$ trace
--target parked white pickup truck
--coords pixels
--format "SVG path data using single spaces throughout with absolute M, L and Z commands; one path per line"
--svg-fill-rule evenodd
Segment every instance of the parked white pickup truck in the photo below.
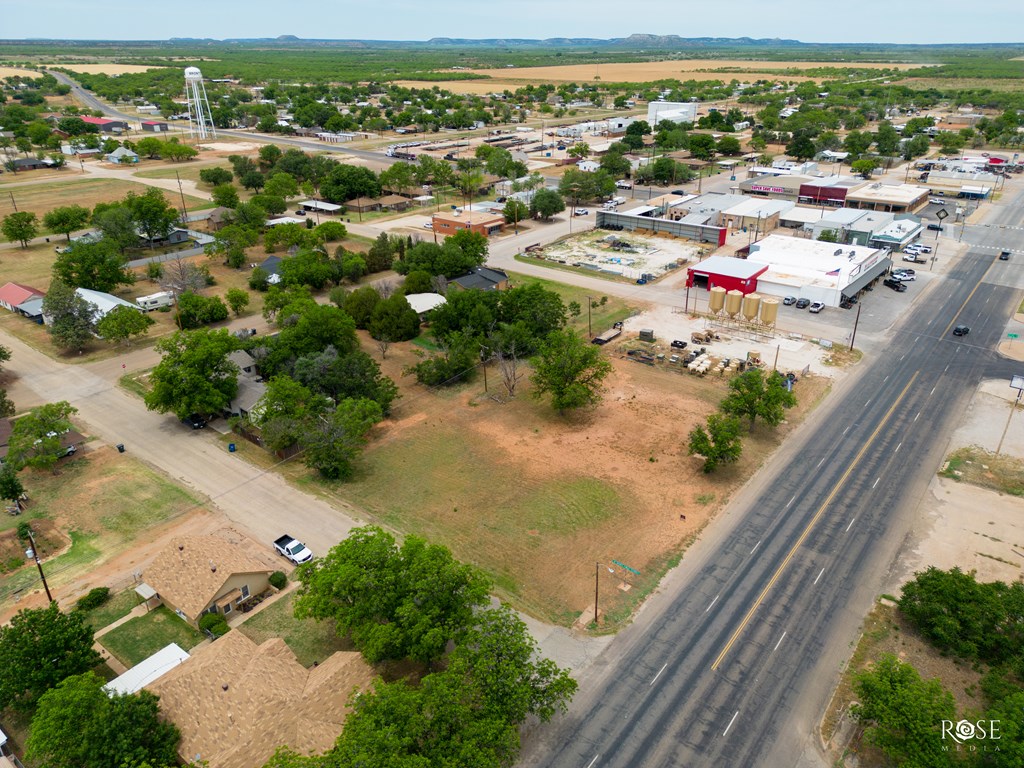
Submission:
M 274 547 L 280 554 L 296 564 L 301 564 L 310 561 L 313 557 L 313 553 L 301 542 L 288 535 L 284 535 L 274 541 Z

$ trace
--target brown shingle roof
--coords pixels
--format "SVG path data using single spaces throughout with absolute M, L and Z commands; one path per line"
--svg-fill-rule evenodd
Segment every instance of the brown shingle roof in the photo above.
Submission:
M 354 688 L 367 688 L 375 674 L 356 652 L 337 652 L 318 666 L 307 670 L 300 665 L 287 645 L 277 637 L 258 645 L 235 629 L 147 687 L 160 698 L 161 712 L 183 732 L 178 754 L 187 762 L 198 756 L 212 768 L 250 768 L 264 764 L 278 746 L 286 745 L 303 754 L 322 753 L 331 747 L 340 733 L 349 710 L 347 703 Z
M 175 538 L 154 560 L 144 573 L 144 578 L 166 601 L 182 611 L 191 619 L 195 619 L 217 594 L 228 578 L 237 573 L 270 573 L 272 569 L 246 553 L 237 545 L 217 536 Z

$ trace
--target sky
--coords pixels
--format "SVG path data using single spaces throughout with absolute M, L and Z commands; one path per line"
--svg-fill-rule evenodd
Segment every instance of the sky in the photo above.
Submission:
M 616 0 L 567 1 L 519 0 L 498 3 L 493 0 L 334 0 L 286 3 L 279 0 L 207 0 L 197 3 L 158 3 L 153 0 L 0 0 L 0 39 L 48 38 L 53 39 L 157 40 L 179 37 L 236 38 L 292 36 L 322 39 L 425 40 L 435 37 L 494 38 L 623 37 L 632 33 L 675 34 L 684 37 L 737 37 L 798 39 L 804 42 L 965 43 L 1024 41 L 1021 0 L 990 0 L 970 4 L 957 0 L 853 0 L 842 4 L 808 0 L 646 0 L 637 6 Z

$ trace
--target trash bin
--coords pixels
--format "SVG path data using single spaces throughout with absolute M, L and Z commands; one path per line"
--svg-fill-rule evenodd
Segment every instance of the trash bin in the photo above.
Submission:
M 125 452 L 125 448 L 124 444 L 118 444 L 117 443 L 116 448 L 120 454 Z
M 236 451 L 236 444 L 234 443 L 230 443 L 229 442 L 228 447 L 229 452 L 233 452 L 232 453 Z

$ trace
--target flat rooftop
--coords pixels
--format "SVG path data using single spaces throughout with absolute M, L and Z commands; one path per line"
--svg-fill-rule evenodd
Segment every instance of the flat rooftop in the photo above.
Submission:
M 848 199 L 861 201 L 880 202 L 892 202 L 909 204 L 930 193 L 927 188 L 911 184 L 889 185 L 875 182 L 851 191 L 847 196 Z
M 769 235 L 752 246 L 748 261 L 770 267 L 763 279 L 775 282 L 794 285 L 815 285 L 835 288 L 845 287 L 884 256 L 884 250 L 870 247 L 840 244 L 778 235 Z

